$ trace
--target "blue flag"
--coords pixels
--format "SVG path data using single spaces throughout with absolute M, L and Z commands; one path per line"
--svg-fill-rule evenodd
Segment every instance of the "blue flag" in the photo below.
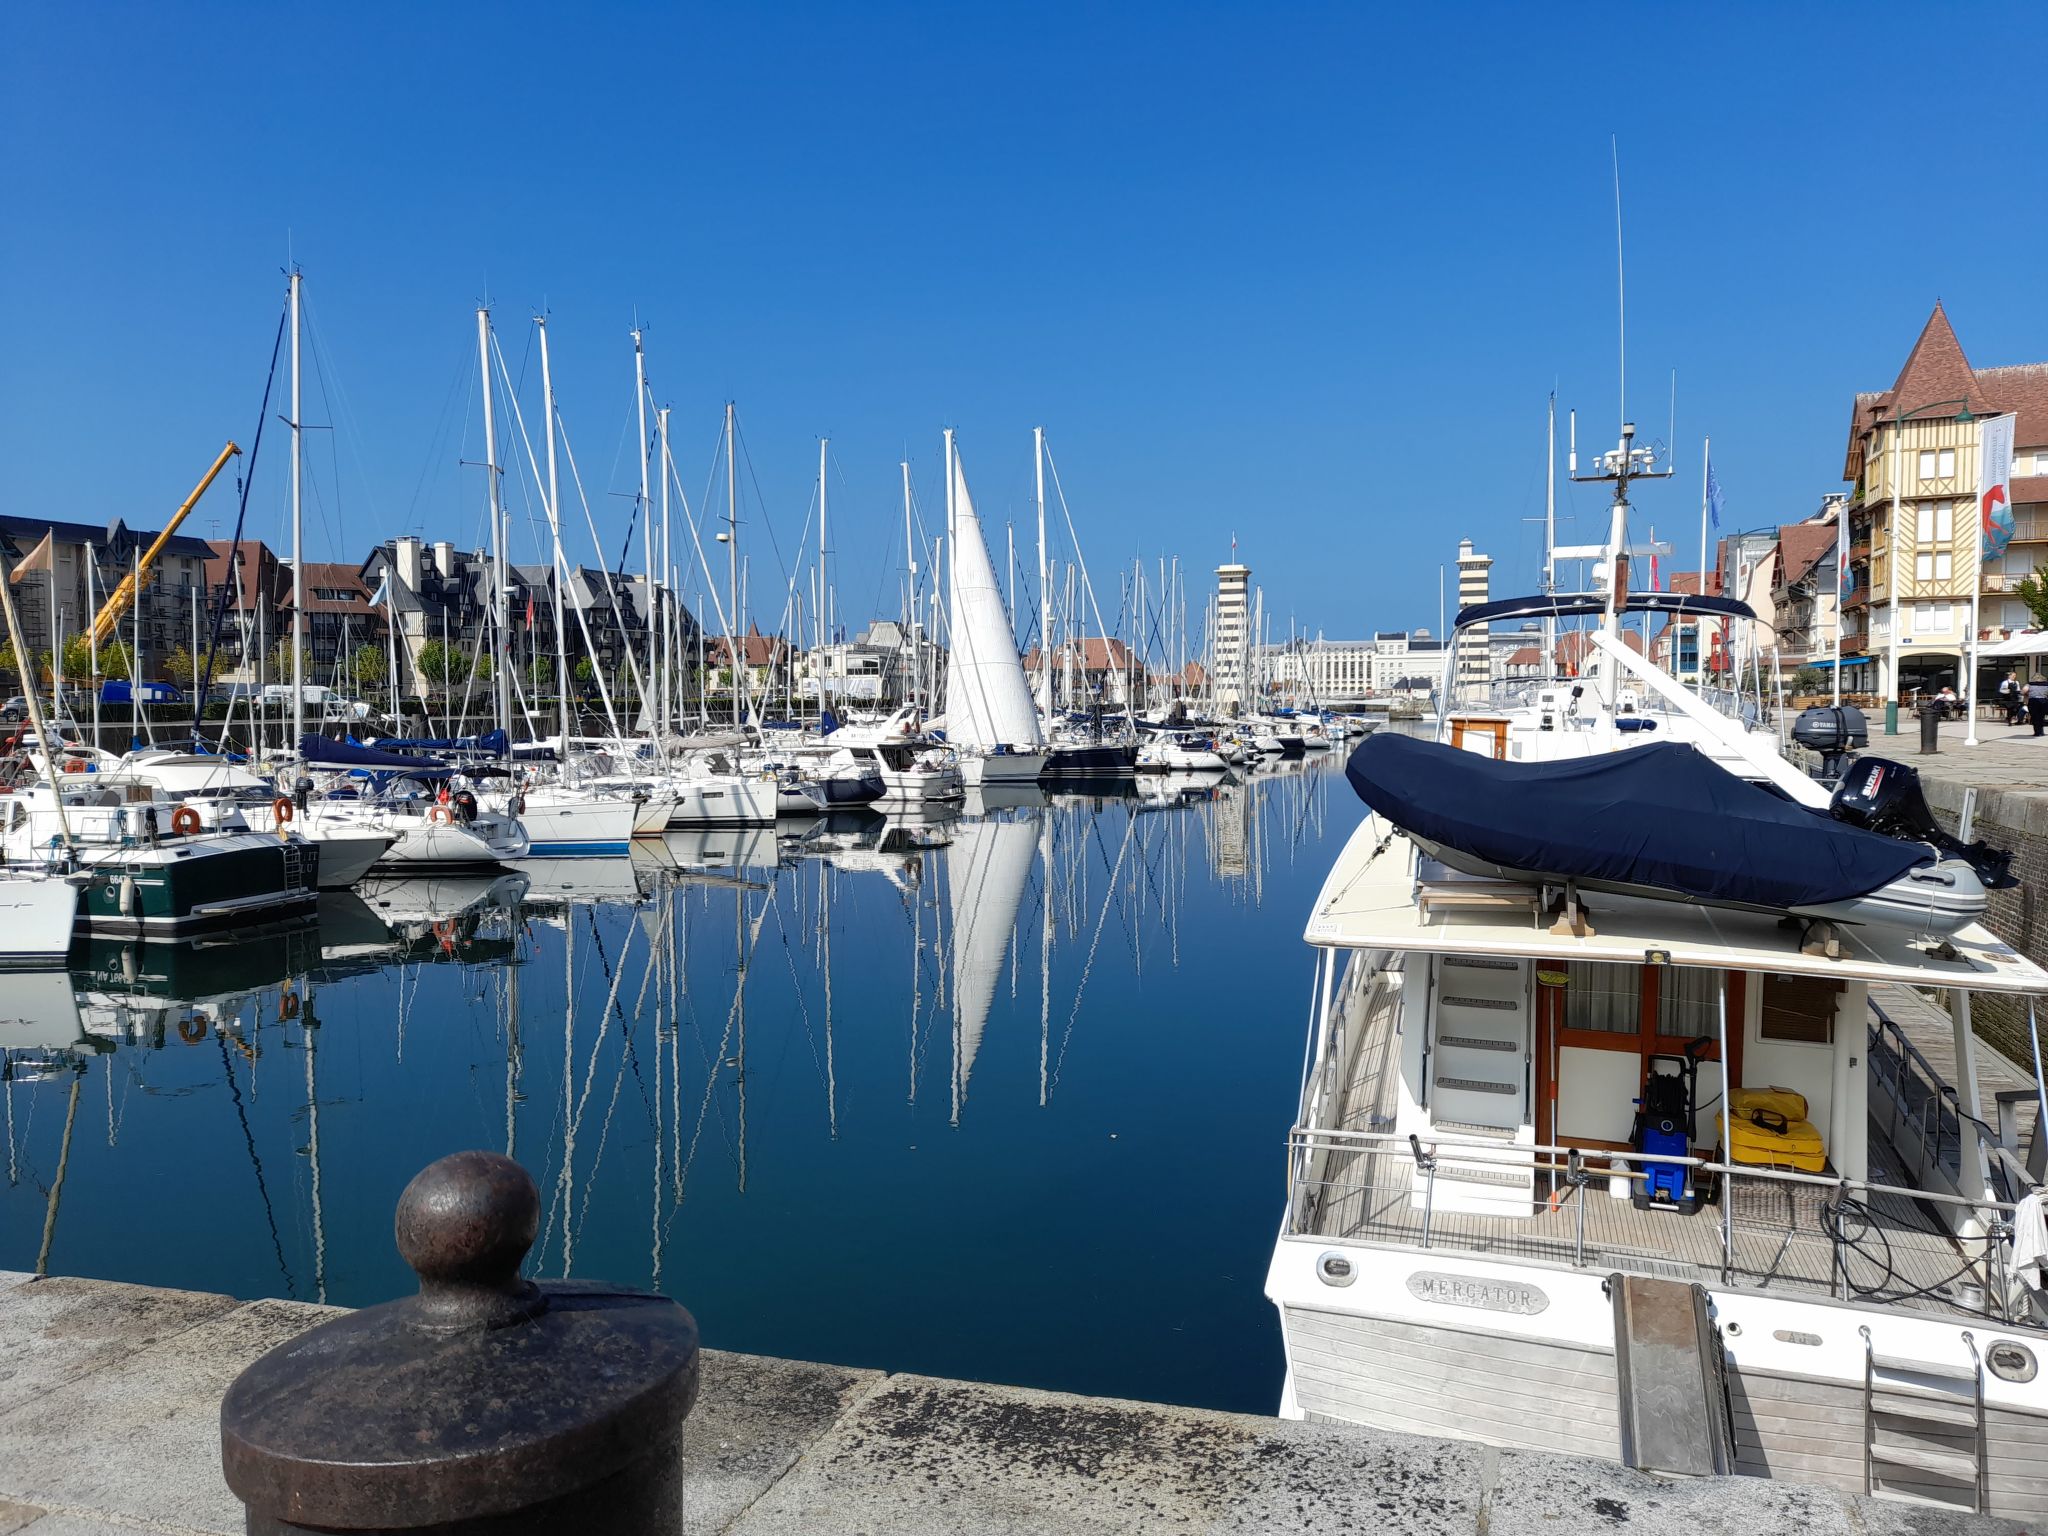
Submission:
M 1706 493 L 1707 507 L 1712 527 L 1717 530 L 1721 525 L 1722 498 L 1721 491 L 1710 464 L 1706 476 Z

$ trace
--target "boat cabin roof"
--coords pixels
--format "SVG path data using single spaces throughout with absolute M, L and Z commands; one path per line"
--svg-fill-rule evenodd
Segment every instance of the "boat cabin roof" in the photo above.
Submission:
M 1553 933 L 1525 888 L 1455 872 L 1418 851 L 1407 837 L 1379 816 L 1369 814 L 1347 842 L 1316 900 L 1303 936 L 1310 945 L 1325 948 L 1410 951 L 1542 959 L 1643 963 L 1651 950 L 1676 965 L 2018 993 L 2048 992 L 2048 973 L 1979 924 L 1969 925 L 1949 941 L 1956 958 L 1944 958 L 1905 930 L 1837 923 L 1839 958 L 1807 954 L 1801 950 L 1802 928 L 1769 914 L 1600 892 L 1582 893 L 1591 933 Z

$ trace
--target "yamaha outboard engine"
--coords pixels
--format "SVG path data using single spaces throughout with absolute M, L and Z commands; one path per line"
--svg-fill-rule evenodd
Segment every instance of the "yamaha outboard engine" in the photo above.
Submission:
M 1868 747 L 1867 722 L 1861 710 L 1853 706 L 1817 706 L 1806 708 L 1794 724 L 1791 732 L 1794 742 L 1822 755 L 1819 778 L 1838 782 L 1844 771 L 1847 752 Z
M 457 818 L 464 826 L 474 824 L 478 814 L 478 802 L 474 793 L 467 789 L 459 790 L 452 798 Z
M 1987 889 L 2009 889 L 2020 883 L 2010 872 L 2012 852 L 1990 848 L 1982 839 L 1966 845 L 1940 828 L 1926 802 L 1917 770 L 1903 763 L 1872 757 L 1858 760 L 1841 779 L 1830 801 L 1830 814 L 1840 821 L 1904 841 L 1928 843 L 1943 853 L 1969 862 Z
M 292 797 L 298 812 L 303 815 L 308 808 L 313 787 L 311 779 L 302 775 L 295 778 Z

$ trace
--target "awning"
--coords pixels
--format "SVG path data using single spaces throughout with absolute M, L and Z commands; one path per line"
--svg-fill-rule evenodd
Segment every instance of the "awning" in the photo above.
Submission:
M 2002 641 L 1981 645 L 1976 649 L 1979 660 L 1986 660 L 2009 657 L 2048 655 L 2048 631 L 2018 634 Z

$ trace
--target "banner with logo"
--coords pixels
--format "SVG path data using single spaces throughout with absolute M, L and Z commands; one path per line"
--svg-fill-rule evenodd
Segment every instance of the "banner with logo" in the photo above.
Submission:
M 2010 502 L 2010 487 L 2014 447 L 2015 415 L 2005 414 L 1985 420 L 1981 426 L 1979 509 L 1983 554 L 1986 559 L 2002 556 L 2013 537 L 2015 525 Z

